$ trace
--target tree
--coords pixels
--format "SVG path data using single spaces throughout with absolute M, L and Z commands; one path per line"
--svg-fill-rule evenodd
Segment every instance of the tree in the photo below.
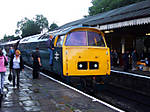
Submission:
M 41 33 L 41 29 L 42 30 L 38 24 L 37 24 L 32 20 L 28 20 L 24 25 L 22 29 L 22 37 L 25 37 L 37 34 Z
M 23 20 L 17 22 L 17 28 L 15 32 L 16 35 L 21 35 L 22 33 L 22 31 L 26 22 L 30 20 L 29 19 L 25 17 L 26 18 L 21 19 Z
M 48 29 L 48 25 L 49 25 L 47 18 L 42 15 L 36 15 L 35 19 L 35 23 L 39 26 L 40 26 L 41 31 L 46 28 L 47 29 Z
M 58 29 L 58 25 L 56 23 L 52 23 L 49 28 L 49 31 L 52 31 L 56 29 L 57 27 Z
M 8 41 L 17 40 L 21 38 L 19 36 L 9 35 L 7 36 L 5 33 L 4 37 L 4 41 Z
M 124 6 L 134 3 L 142 1 L 145 1 L 143 0 L 92 0 L 92 2 L 93 6 L 89 7 L 89 15 L 92 16 L 97 14 L 100 13 L 114 9 Z
M 5 34 L 4 37 L 4 41 L 9 41 L 10 39 L 10 37 Z
M 23 39 L 23 37 L 24 37 L 33 35 L 41 33 L 41 31 L 45 30 L 43 29 L 48 29 L 48 22 L 47 18 L 42 15 L 36 15 L 36 17 L 32 19 L 30 19 L 26 18 L 26 17 L 17 23 L 17 28 L 15 32 L 17 35 L 21 35 Z

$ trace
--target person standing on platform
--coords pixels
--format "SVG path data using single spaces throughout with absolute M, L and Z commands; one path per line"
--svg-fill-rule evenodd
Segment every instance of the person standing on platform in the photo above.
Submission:
M 49 57 L 49 65 L 52 66 L 53 62 L 53 54 L 54 46 L 52 42 L 52 40 L 53 36 L 51 34 L 48 41 L 48 45 Z
M 114 66 L 117 67 L 118 55 L 117 51 L 115 49 L 113 53 L 113 58 Z
M 4 78 L 6 70 L 6 65 L 4 64 L 8 62 L 8 61 L 7 57 L 3 55 L 3 53 L 1 49 L 0 50 L 0 99 L 2 99 L 3 95 L 4 82 Z M 6 62 L 5 63 L 5 61 L 6 61 Z
M 113 50 L 111 50 L 110 53 L 111 64 L 111 68 L 115 67 L 114 66 L 113 59 Z
M 124 71 L 126 71 L 127 72 L 129 68 L 129 51 L 126 51 L 123 56 L 124 69 Z
M 136 70 L 137 65 L 138 57 L 136 50 L 135 49 L 132 53 L 132 71 Z
M 4 56 L 7 56 L 7 53 L 4 47 L 3 47 L 2 51 Z
M 24 71 L 24 64 L 21 54 L 22 53 L 18 50 L 16 50 L 14 55 L 11 56 L 10 61 L 10 73 L 12 70 L 13 76 L 13 87 L 15 88 L 16 83 L 15 82 L 16 76 L 17 78 L 17 88 L 19 88 L 20 74 L 21 71 Z
M 10 57 L 15 54 L 15 50 L 12 48 L 14 47 L 10 47 L 9 51 L 9 55 Z
M 39 48 L 36 48 L 36 51 L 32 53 L 33 67 L 33 71 L 32 76 L 33 74 L 33 79 L 38 79 L 39 77 L 39 70 L 42 65 L 41 63 L 41 59 L 39 51 Z
M 149 71 L 150 73 L 150 55 L 148 58 L 148 63 Z

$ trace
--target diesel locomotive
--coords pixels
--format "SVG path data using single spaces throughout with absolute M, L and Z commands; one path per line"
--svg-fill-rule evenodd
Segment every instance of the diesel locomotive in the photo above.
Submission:
M 106 44 L 103 32 L 96 28 L 88 27 L 79 27 L 75 28 L 71 27 L 66 29 L 54 31 L 47 34 L 43 34 L 31 36 L 19 40 L 17 47 L 21 51 L 23 59 L 26 63 L 30 65 L 32 64 L 32 60 L 31 56 L 34 51 L 38 46 L 41 57 L 42 65 L 42 69 L 47 70 L 56 74 L 63 78 L 65 78 L 78 77 L 83 79 L 87 77 L 89 77 L 94 80 L 99 79 L 102 81 L 110 75 L 110 54 L 109 49 Z M 52 41 L 54 46 L 53 55 L 53 64 L 51 67 L 49 64 L 49 58 L 50 60 L 49 53 L 47 43 L 48 40 L 50 35 L 54 36 Z M 6 44 L 2 44 L 7 47 L 7 42 Z

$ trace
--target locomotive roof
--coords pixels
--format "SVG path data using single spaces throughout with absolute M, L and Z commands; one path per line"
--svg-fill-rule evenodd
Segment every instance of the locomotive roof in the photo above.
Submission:
M 21 39 L 19 43 L 27 43 L 34 42 L 47 41 L 49 37 L 49 35 L 53 35 L 53 36 L 66 34 L 68 32 L 75 28 L 75 27 L 68 27 L 70 28 L 61 29 L 53 31 L 43 34 L 39 34 L 27 37 L 26 37 L 22 39 Z M 76 26 L 76 29 L 78 27 L 80 26 Z
M 20 40 L 20 43 L 27 43 L 32 42 L 36 42 L 41 35 L 42 34 L 38 34 L 36 35 L 31 35 L 33 36 L 26 37 Z
M 39 34 L 27 37 L 24 38 L 20 40 L 20 43 L 27 43 L 36 42 L 47 41 L 49 37 L 49 34 L 47 33 L 43 34 Z
M 15 41 L 11 41 L 0 44 L 2 45 L 9 45 L 17 43 L 19 40 L 13 40 Z
M 73 30 L 73 29 L 82 28 L 94 28 L 98 30 L 101 30 L 97 27 L 93 27 L 85 26 L 81 24 L 80 25 L 72 26 L 65 28 L 57 30 L 58 31 L 49 32 L 49 35 L 57 36 L 58 35 L 63 35 Z

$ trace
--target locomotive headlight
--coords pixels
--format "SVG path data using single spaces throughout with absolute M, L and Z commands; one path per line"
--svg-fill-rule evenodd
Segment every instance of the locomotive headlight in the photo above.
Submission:
M 81 64 L 79 64 L 79 67 L 82 68 L 84 66 Z
M 78 70 L 87 70 L 88 66 L 87 68 L 87 62 L 78 62 L 77 66 L 78 68 Z
M 99 63 L 97 62 L 89 62 L 89 69 L 98 69 L 99 67 Z
M 94 64 L 94 67 L 97 68 L 99 66 L 96 64 Z

